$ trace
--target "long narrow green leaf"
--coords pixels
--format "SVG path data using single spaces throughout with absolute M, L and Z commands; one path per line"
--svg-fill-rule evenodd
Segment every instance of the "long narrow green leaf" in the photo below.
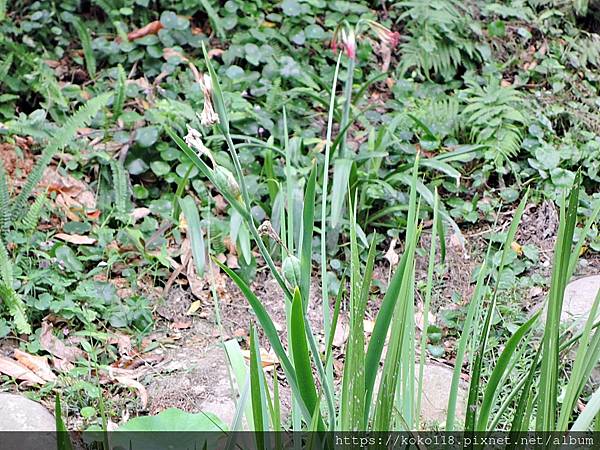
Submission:
M 213 28 L 217 35 L 221 39 L 225 39 L 226 37 L 225 31 L 220 18 L 215 10 L 210 3 L 206 0 L 199 0 L 211 23 Z
M 537 407 L 536 426 L 536 431 L 552 431 L 556 425 L 558 394 L 559 348 L 559 335 L 560 319 L 571 258 L 571 249 L 576 221 L 577 208 L 579 201 L 579 192 L 580 174 L 578 174 L 566 203 L 567 207 L 561 205 L 560 219 L 554 259 L 550 291 L 548 299 L 547 312 L 542 348 L 543 355 L 539 387 L 539 394 Z
M 233 271 L 218 261 L 214 260 L 217 265 L 235 282 L 242 292 L 252 308 L 257 318 L 275 353 L 280 361 L 295 397 L 301 400 L 300 404 L 302 412 L 307 422 L 310 422 L 312 415 L 311 409 L 302 401 L 303 397 L 298 383 L 295 369 L 287 355 L 279 338 L 276 328 L 262 303 L 251 290 L 244 280 Z
M 249 378 L 249 369 L 245 362 L 238 343 L 234 338 L 225 342 L 224 346 L 227 357 L 238 387 L 241 402 L 243 394 L 242 391 L 244 386 Z M 253 420 L 252 403 L 247 401 L 244 407 L 247 422 L 250 430 L 254 430 Z M 241 430 L 236 430 L 233 426 L 231 431 L 243 431 Z
M 197 207 L 193 199 L 189 195 L 179 202 L 188 226 L 188 231 L 191 238 L 191 249 L 197 273 L 200 277 L 204 274 L 206 259 L 206 249 L 200 223 L 200 219 Z
M 323 315 L 323 329 L 325 337 L 329 340 L 333 336 L 333 332 L 331 328 L 331 314 L 329 306 L 329 295 L 327 265 L 327 252 L 326 248 L 327 236 L 327 205 L 331 147 L 333 124 L 333 118 L 335 109 L 336 89 L 342 53 L 340 51 L 335 68 L 330 96 L 327 124 L 325 147 L 325 159 L 323 167 L 321 210 L 320 258 L 321 292 Z M 333 391 L 333 362 L 331 358 L 326 358 L 325 362 L 326 374 L 326 382 Z M 330 429 L 333 425 L 333 419 L 330 423 Z
M 600 388 L 595 391 L 590 400 L 586 406 L 584 410 L 579 416 L 572 426 L 571 429 L 572 432 L 579 432 L 588 431 L 593 421 L 598 415 L 600 412 Z
M 383 299 L 374 327 L 368 347 L 365 359 L 365 422 L 368 418 L 374 386 L 385 341 L 401 291 L 407 280 L 406 273 L 413 269 L 413 258 L 408 248 L 404 253 Z M 416 223 L 417 213 L 416 199 L 417 193 L 416 187 L 419 161 L 417 157 L 414 164 L 413 174 L 410 192 L 407 237 L 406 236 L 407 247 L 417 239 Z
M 427 339 L 427 332 L 429 323 L 429 315 L 433 284 L 433 277 L 436 254 L 436 245 L 439 217 L 439 196 L 436 188 L 435 197 L 432 232 L 431 236 L 427 275 L 427 280 L 423 310 L 423 323 L 421 335 L 420 348 L 419 369 L 416 405 L 415 411 L 416 415 L 415 419 L 416 423 L 415 429 L 419 430 L 419 424 L 421 413 L 421 406 L 423 390 L 423 380 Z
M 55 421 L 57 436 L 57 450 L 73 450 L 73 448 L 68 431 L 65 425 L 62 415 L 62 407 L 61 405 L 60 394 L 57 394 L 55 398 Z
M 349 159 L 337 158 L 334 163 L 332 193 L 331 220 L 331 225 L 334 229 L 337 228 L 340 222 L 345 201 L 348 183 L 353 162 L 353 160 Z
M 300 392 L 306 406 L 311 413 L 311 422 L 318 405 L 317 400 L 317 394 L 315 381 L 313 377 L 310 357 L 307 340 L 307 334 L 300 290 L 296 288 L 292 304 L 291 317 L 291 333 L 290 337 L 292 342 L 294 365 L 297 375 L 298 384 Z M 324 430 L 325 428 L 321 419 L 319 419 L 319 430 Z
M 510 337 L 498 359 L 492 373 L 487 381 L 482 403 L 479 414 L 476 431 L 486 431 L 489 418 L 493 404 L 499 393 L 499 384 L 504 374 L 507 370 L 510 362 L 514 355 L 520 342 L 540 316 L 538 312 L 526 322 L 518 328 L 516 332 Z
M 302 238 L 300 248 L 300 262 L 301 266 L 300 275 L 300 290 L 304 305 L 304 311 L 306 312 L 310 299 L 310 287 L 312 268 L 312 242 L 314 226 L 315 198 L 315 192 L 317 168 L 314 162 L 306 187 L 304 199 L 303 216 L 303 227 Z
M 478 344 L 478 348 L 473 367 L 471 378 L 465 422 L 465 430 L 470 431 L 474 431 L 476 425 L 477 409 L 477 404 L 479 396 L 479 386 L 481 379 L 481 372 L 492 320 L 496 305 L 496 300 L 501 276 L 509 251 L 512 251 L 511 245 L 514 240 L 523 213 L 528 199 L 529 192 L 526 192 L 517 208 L 515 212 L 505 240 L 498 269 L 495 286 L 491 301 L 488 307 Z
M 251 394 L 254 428 L 254 435 L 257 441 L 257 448 L 261 449 L 265 448 L 264 443 L 264 437 L 263 432 L 268 430 L 268 426 L 264 418 L 266 413 L 265 408 L 264 390 L 262 366 L 260 359 L 260 353 L 258 345 L 258 339 L 255 328 L 251 326 L 250 335 L 250 376 Z
M 486 261 L 489 256 L 489 251 L 490 247 L 488 247 L 488 251 L 480 268 L 474 292 L 468 307 L 467 314 L 456 353 L 455 363 L 451 385 L 448 403 L 446 423 L 446 431 L 454 431 L 454 427 L 456 416 L 456 410 L 458 399 L 458 391 L 465 354 L 469 342 L 472 336 L 475 323 L 474 319 L 480 308 L 481 303 L 484 296 L 485 280 L 488 274 L 488 269 Z
M 96 60 L 94 55 L 91 41 L 91 37 L 88 29 L 81 20 L 77 17 L 73 17 L 72 23 L 76 30 L 78 36 L 80 40 L 82 47 L 86 69 L 90 78 L 95 78 L 96 74 Z

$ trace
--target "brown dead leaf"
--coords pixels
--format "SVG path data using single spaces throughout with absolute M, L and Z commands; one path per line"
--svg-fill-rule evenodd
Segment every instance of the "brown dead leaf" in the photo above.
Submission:
M 164 48 L 163 51 L 163 57 L 166 61 L 167 60 L 171 58 L 176 57 L 180 59 L 184 62 L 188 64 L 189 60 L 181 51 L 171 48 Z
M 91 218 L 97 217 L 99 213 L 96 206 L 96 196 L 85 183 L 70 176 L 59 173 L 54 167 L 47 167 L 44 173 L 40 186 L 45 187 L 51 192 L 57 192 L 56 202 L 57 206 L 64 210 L 70 220 L 79 221 L 78 213 L 82 213 Z
M 363 319 L 363 324 L 364 332 L 370 334 L 372 334 L 373 330 L 374 330 L 375 322 L 371 320 L 365 319 L 364 321 Z
M 54 237 L 65 242 L 77 245 L 92 245 L 96 243 L 96 239 L 86 236 L 74 234 L 58 233 Z
M 18 349 L 15 349 L 13 355 L 16 360 L 46 381 L 53 381 L 57 378 L 49 366 L 47 357 L 43 356 L 44 357 L 29 354 Z
M 157 34 L 163 27 L 162 23 L 158 20 L 149 23 L 143 27 L 135 30 L 131 32 L 127 35 L 128 40 L 131 41 L 153 34 Z
M 199 300 L 192 302 L 187 312 L 186 311 L 186 315 L 191 315 L 195 313 L 201 308 L 202 304 Z
M 191 257 L 188 262 L 186 273 L 187 278 L 193 295 L 197 298 L 202 299 L 206 297 L 204 290 L 206 284 L 205 279 L 198 276 L 196 269 L 196 264 Z
M 12 359 L 0 356 L 0 373 L 2 373 L 18 380 L 22 380 L 30 384 L 37 384 L 42 385 L 47 382 L 24 365 L 19 362 Z
M 212 49 L 208 51 L 208 55 L 209 59 L 213 59 L 215 57 L 220 57 L 224 52 L 224 50 L 223 49 L 213 48 Z
M 262 347 L 259 349 L 260 357 L 262 365 L 265 370 L 271 370 L 275 365 L 279 364 L 279 360 L 273 351 L 268 351 Z M 248 361 L 250 361 L 250 350 L 242 350 L 241 352 L 244 358 Z
M 42 331 L 40 337 L 40 344 L 41 348 L 56 357 L 62 360 L 63 363 L 71 363 L 80 358 L 86 357 L 83 351 L 75 347 L 66 346 L 66 345 L 52 333 L 53 326 L 47 322 L 43 321 L 42 324 Z
M 123 334 L 118 333 L 110 334 L 109 344 L 116 344 L 118 351 L 121 356 L 126 356 L 132 354 L 132 345 L 130 336 Z
M 123 385 L 127 387 L 132 388 L 138 391 L 142 409 L 146 409 L 148 401 L 148 395 L 145 387 L 138 381 L 134 379 L 122 376 L 117 376 L 113 379 Z

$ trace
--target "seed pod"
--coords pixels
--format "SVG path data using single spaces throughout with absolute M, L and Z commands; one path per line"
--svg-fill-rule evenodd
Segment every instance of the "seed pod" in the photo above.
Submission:
M 213 172 L 217 186 L 216 187 L 220 190 L 228 193 L 236 198 L 240 198 L 240 189 L 238 184 L 233 175 L 229 170 L 224 167 L 217 165 L 213 171 Z
M 291 288 L 294 288 L 300 284 L 300 262 L 298 258 L 293 255 L 288 255 L 283 261 L 282 265 L 282 269 L 283 275 L 286 281 L 287 281 Z

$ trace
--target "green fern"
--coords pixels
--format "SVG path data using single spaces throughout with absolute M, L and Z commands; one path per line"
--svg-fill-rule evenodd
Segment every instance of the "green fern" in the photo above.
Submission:
M 129 187 L 129 180 L 127 175 L 123 166 L 119 161 L 113 160 L 111 163 L 112 176 L 113 180 L 114 200 L 115 207 L 118 219 L 125 222 L 128 220 L 131 207 L 131 195 Z
M 7 177 L 3 162 L 0 158 L 0 239 L 8 233 L 12 220 L 12 216 L 10 202 L 10 196 Z
M 46 194 L 37 196 L 33 204 L 29 208 L 27 212 L 20 222 L 20 227 L 24 232 L 28 233 L 32 233 L 37 227 L 39 223 L 43 209 L 45 205 L 46 201 Z
M 31 327 L 27 319 L 26 311 L 26 307 L 23 301 L 16 291 L 10 287 L 0 283 L 0 299 L 4 305 L 5 305 L 13 319 L 17 332 L 27 334 L 31 334 Z
M 406 28 L 408 32 L 406 42 L 402 44 L 402 58 L 400 64 L 400 73 L 405 73 L 411 69 L 416 70 L 422 77 L 430 78 L 431 74 L 438 75 L 446 79 L 454 77 L 458 68 L 462 66 L 471 67 L 475 61 L 481 61 L 481 56 L 469 25 L 471 19 L 468 12 L 461 2 L 454 0 L 404 0 L 397 5 L 406 11 L 400 16 L 401 20 L 407 20 Z
M 84 55 L 84 59 L 87 71 L 90 78 L 94 78 L 96 74 L 96 60 L 93 51 L 90 34 L 87 28 L 79 18 L 75 17 L 73 18 L 72 23 L 77 33 L 81 43 Z
M 121 64 L 119 64 L 117 70 L 118 71 L 117 78 L 117 84 L 114 97 L 113 104 L 113 114 L 115 121 L 119 118 L 123 110 L 124 103 L 125 99 L 126 87 L 126 75 L 124 70 Z
M 25 207 L 29 198 L 33 191 L 40 181 L 46 168 L 50 163 L 55 154 L 69 143 L 75 137 L 77 130 L 85 126 L 109 100 L 111 94 L 103 94 L 89 101 L 83 106 L 59 129 L 43 151 L 36 165 L 28 177 L 13 205 L 12 212 L 12 218 L 23 218 Z
M 486 145 L 489 149 L 487 159 L 493 160 L 499 170 L 505 161 L 515 157 L 520 149 L 522 138 L 522 131 L 529 122 L 523 112 L 526 106 L 521 93 L 512 87 L 501 87 L 499 79 L 493 79 L 487 84 L 483 86 L 473 80 L 466 80 L 468 88 L 463 91 L 467 105 L 460 114 L 464 120 L 463 126 L 470 132 L 471 139 L 480 144 Z
M 441 140 L 449 136 L 455 136 L 458 131 L 458 127 L 460 116 L 458 100 L 455 97 L 445 96 L 438 99 L 432 99 L 427 97 L 417 102 L 412 109 L 411 113 L 428 127 L 430 131 Z
M 7 286 L 12 287 L 14 282 L 13 271 L 13 265 L 9 254 L 3 241 L 0 238 L 0 281 Z

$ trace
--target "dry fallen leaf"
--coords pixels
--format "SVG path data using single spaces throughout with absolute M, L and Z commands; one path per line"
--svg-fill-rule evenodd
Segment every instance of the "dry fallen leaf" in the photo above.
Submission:
M 196 269 L 196 265 L 192 258 L 190 258 L 187 266 L 186 275 L 187 279 L 189 283 L 192 294 L 197 298 L 202 299 L 206 297 L 204 290 L 206 283 L 204 277 L 199 277 Z
M 42 322 L 42 331 L 40 337 L 40 344 L 41 348 L 56 357 L 62 360 L 63 363 L 69 363 L 73 362 L 79 358 L 84 358 L 84 352 L 78 348 L 66 346 L 60 339 L 53 335 L 53 326 L 47 322 Z
M 521 245 L 514 241 L 511 244 L 511 248 L 517 255 L 522 256 L 523 254 L 523 249 Z
M 59 233 L 53 236 L 56 238 L 63 241 L 69 243 L 77 245 L 92 245 L 96 243 L 96 239 L 86 236 L 74 234 Z
M 109 344 L 116 344 L 118 349 L 119 354 L 122 356 L 126 356 L 132 354 L 132 345 L 130 336 L 123 334 L 119 334 L 115 333 L 110 335 Z
M 43 385 L 47 381 L 43 379 L 28 368 L 19 362 L 5 357 L 0 356 L 0 373 L 7 375 L 16 379 L 25 381 L 26 383 Z
M 113 379 L 125 386 L 136 389 L 138 391 L 142 409 L 146 409 L 148 401 L 148 395 L 146 390 L 144 386 L 138 381 L 127 377 L 121 376 L 117 376 Z
M 267 370 L 271 369 L 277 364 L 279 364 L 279 360 L 273 351 L 268 351 L 261 347 L 260 350 L 260 355 L 262 366 Z M 241 352 L 244 358 L 248 361 L 250 360 L 250 350 L 242 350 Z
M 202 305 L 202 303 L 198 300 L 193 302 L 192 303 L 186 313 L 186 315 L 191 315 L 198 311 Z
M 24 366 L 29 369 L 41 378 L 46 381 L 55 381 L 57 377 L 52 371 L 48 363 L 47 357 L 43 357 L 32 355 L 22 351 L 15 349 L 13 355 L 16 360 Z
M 129 33 L 127 37 L 129 41 L 133 41 L 152 34 L 157 34 L 163 27 L 162 23 L 157 20 L 147 24 L 143 27 L 135 30 Z

